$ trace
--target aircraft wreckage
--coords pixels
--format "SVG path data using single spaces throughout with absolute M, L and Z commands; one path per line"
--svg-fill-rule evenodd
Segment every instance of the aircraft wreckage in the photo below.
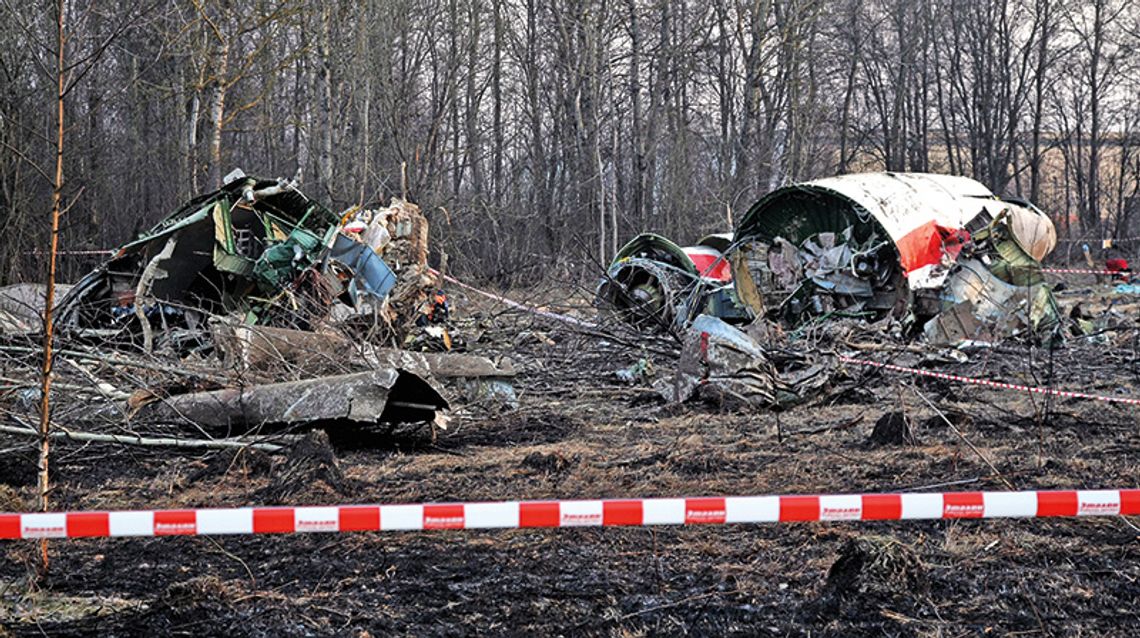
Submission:
M 681 248 L 658 235 L 639 235 L 619 252 L 598 290 L 598 301 L 622 319 L 638 325 L 687 327 L 701 313 L 740 325 L 762 319 L 790 329 L 831 318 L 852 317 L 871 322 L 890 317 L 900 320 L 905 332 L 938 344 L 985 341 L 1026 334 L 1044 335 L 1058 323 L 1058 308 L 1041 272 L 1041 260 L 1056 247 L 1056 232 L 1048 216 L 1027 201 L 999 198 L 980 183 L 964 177 L 910 173 L 871 173 L 840 176 L 783 187 L 758 200 L 742 217 L 731 235 L 717 235 L 694 248 Z
M 449 406 L 435 385 L 446 386 L 452 394 L 483 401 L 488 393 L 509 404 L 514 401 L 510 362 L 496 364 L 482 357 L 453 352 L 446 330 L 447 302 L 435 273 L 427 265 L 427 221 L 416 206 L 395 198 L 389 208 L 352 208 L 339 215 L 306 196 L 294 181 L 257 179 L 235 170 L 218 190 L 193 199 L 72 286 L 55 310 L 57 326 L 64 337 L 95 348 L 159 355 L 214 366 L 216 381 L 204 387 L 153 390 L 135 398 L 129 413 L 166 422 L 182 421 L 221 431 L 302 424 L 441 422 L 435 413 Z M 381 346 L 385 343 L 407 344 L 426 334 L 444 334 L 439 352 L 413 352 Z
M 738 304 L 732 288 L 732 271 L 722 252 L 731 244 L 731 234 L 710 235 L 700 240 L 696 246 L 682 248 L 662 236 L 647 233 L 635 237 L 620 250 L 597 292 L 598 304 L 613 310 L 623 321 L 651 329 L 668 327 L 677 319 L 676 308 L 686 303 L 700 283 L 701 289 L 697 305 L 699 311 L 716 316 L 744 319 L 749 317 Z
M 395 287 L 396 276 L 370 244 L 350 238 L 340 216 L 302 194 L 294 181 L 250 179 L 239 172 L 230 175 L 222 189 L 193 199 L 138 239 L 120 248 L 109 261 L 80 280 L 59 303 L 56 320 L 61 329 L 83 336 L 132 339 L 140 334 L 148 351 L 154 347 L 154 324 L 160 324 L 164 338 L 197 337 L 199 326 L 211 315 L 239 315 L 244 323 L 305 325 L 326 312 L 332 301 L 340 299 L 356 307 L 368 299 L 380 301 Z M 318 308 L 301 307 L 306 297 L 328 300 Z

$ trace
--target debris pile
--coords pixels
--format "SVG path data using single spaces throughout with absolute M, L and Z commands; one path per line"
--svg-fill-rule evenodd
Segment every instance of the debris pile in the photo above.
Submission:
M 1055 231 L 1047 216 L 1027 202 L 999 199 L 974 180 L 940 175 L 877 173 L 836 177 L 779 189 L 760 200 L 743 216 L 735 234 L 737 250 L 732 253 L 737 291 L 756 315 L 791 326 L 836 316 L 852 316 L 874 321 L 889 316 L 900 320 L 905 334 L 920 334 L 931 343 L 950 344 L 966 340 L 995 340 L 1019 334 L 1043 334 L 1059 321 L 1056 304 L 1041 272 L 1041 261 L 1056 245 Z
M 428 270 L 427 222 L 416 206 L 395 198 L 389 208 L 371 209 L 354 208 L 339 216 L 302 193 L 295 181 L 255 179 L 235 170 L 221 189 L 194 199 L 138 239 L 120 248 L 109 261 L 79 281 L 60 302 L 57 321 L 62 330 L 82 338 L 141 345 L 145 352 L 165 348 L 180 354 L 212 346 L 202 341 L 206 319 L 212 316 L 236 317 L 242 324 L 311 329 L 331 320 L 343 322 L 363 315 L 394 330 L 414 322 L 414 314 L 438 283 Z
M 599 307 L 611 311 L 620 320 L 649 330 L 664 331 L 671 329 L 678 320 L 691 319 L 690 312 L 710 314 L 724 319 L 743 320 L 749 318 L 747 312 L 737 301 L 732 285 L 733 273 L 724 257 L 724 251 L 731 244 L 731 234 L 718 234 L 705 237 L 695 246 L 682 248 L 665 238 L 651 233 L 636 236 L 619 251 L 598 288 L 596 298 Z
M 193 432 L 215 444 L 242 445 L 250 435 L 295 437 L 300 430 L 329 427 L 334 438 L 379 424 L 426 424 L 446 429 L 444 411 L 455 405 L 514 409 L 520 404 L 511 379 L 518 373 L 510 357 L 522 347 L 516 331 L 494 359 L 463 353 L 465 336 L 457 332 L 442 274 L 429 267 L 429 224 L 416 205 L 394 198 L 389 206 L 355 206 L 338 215 L 305 195 L 294 181 L 256 179 L 235 170 L 218 191 L 195 198 L 69 289 L 56 311 L 62 341 L 58 386 L 94 403 L 73 413 L 74 432 L 59 430 L 62 436 L 133 436 L 159 445 Z M 1049 218 L 1028 202 L 998 198 L 972 179 L 923 174 L 878 173 L 842 176 L 778 189 L 751 206 L 730 234 L 711 235 L 686 248 L 652 233 L 637 236 L 618 252 L 594 298 L 618 322 L 595 324 L 529 307 L 535 319 L 557 319 L 586 330 L 606 346 L 638 349 L 613 376 L 675 404 L 695 398 L 748 409 L 779 409 L 818 401 L 851 377 L 840 364 L 858 340 L 863 348 L 915 340 L 950 350 L 955 361 L 1011 338 L 1041 342 L 1063 337 L 1062 325 L 1081 333 L 1114 328 L 1077 306 L 1062 314 L 1040 263 L 1057 244 Z M 6 425 L 32 437 L 37 347 L 18 341 L 36 330 L 35 291 L 12 287 L 0 292 L 0 316 L 11 361 L 9 389 L 24 407 L 23 423 Z M 913 432 L 890 421 L 880 434 L 886 441 L 914 442 Z M 559 371 L 546 370 L 558 386 L 575 380 Z M 1127 273 L 1127 264 L 1113 262 L 1113 273 Z
M 724 405 L 769 408 L 800 403 L 816 394 L 828 384 L 835 363 L 834 359 L 805 351 L 767 347 L 747 333 L 709 315 L 700 315 L 691 325 L 685 335 L 681 355 L 675 375 L 659 380 L 656 386 L 659 393 L 668 400 L 680 402 L 694 397 Z
M 206 444 L 247 442 L 249 437 L 290 436 L 300 428 L 320 427 L 357 428 L 375 424 L 424 423 L 446 428 L 447 394 L 455 398 L 488 397 L 509 405 L 514 401 L 513 366 L 452 350 L 449 302 L 436 272 L 429 268 L 428 222 L 416 205 L 394 198 L 388 207 L 353 207 L 339 215 L 304 194 L 295 181 L 257 179 L 237 170 L 227 176 L 222 189 L 194 198 L 68 289 L 55 310 L 60 345 L 57 387 L 90 402 L 81 412 L 57 405 L 56 415 L 69 414 L 69 425 L 84 432 L 60 430 L 66 436 L 97 436 L 96 431 L 129 432 L 125 439 L 183 442 L 189 435 Z M 10 286 L 0 293 L 0 316 L 6 353 L 14 356 L 6 370 L 30 416 L 35 403 L 36 348 L 28 340 L 41 329 L 38 287 Z M 434 352 L 402 350 L 408 344 Z M 17 424 L 16 433 L 32 428 Z
M 1041 271 L 1041 260 L 1056 247 L 1056 233 L 1049 218 L 1027 201 L 997 198 L 981 184 L 967 178 L 925 174 L 871 173 L 836 177 L 779 188 L 760 200 L 742 217 L 731 235 L 718 235 L 696 247 L 682 249 L 655 234 L 640 235 L 621 250 L 598 290 L 599 305 L 617 310 L 620 318 L 629 322 L 688 323 L 702 312 L 736 323 L 767 321 L 789 328 L 838 317 L 855 317 L 872 322 L 888 317 L 900 320 L 900 330 L 940 345 L 968 340 L 994 340 L 1018 335 L 1047 333 L 1059 320 L 1059 311 Z
M 597 290 L 596 303 L 619 320 L 644 330 L 672 332 L 684 346 L 672 388 L 659 381 L 661 394 L 678 401 L 715 392 L 753 403 L 780 404 L 779 394 L 802 401 L 809 386 L 824 387 L 819 369 L 790 381 L 771 361 L 773 351 L 784 349 L 818 327 L 856 320 L 875 332 L 902 340 L 917 339 L 934 346 L 973 347 L 992 345 L 1011 338 L 1044 342 L 1061 336 L 1062 313 L 1041 264 L 1057 245 L 1056 231 L 1047 215 L 1025 200 L 997 197 L 981 184 L 965 177 L 910 173 L 871 173 L 840 176 L 779 188 L 756 202 L 741 218 L 731 234 L 712 236 L 687 249 L 653 233 L 638 236 L 620 251 Z M 1107 265 L 1116 273 L 1127 273 L 1127 263 L 1118 259 Z M 1092 324 L 1070 323 L 1076 334 L 1088 332 Z

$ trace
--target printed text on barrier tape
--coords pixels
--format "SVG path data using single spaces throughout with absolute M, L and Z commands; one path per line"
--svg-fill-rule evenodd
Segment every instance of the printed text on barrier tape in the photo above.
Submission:
M 470 529 L 722 524 L 821 521 L 919 520 L 977 518 L 1024 518 L 1140 515 L 1140 489 L 1099 490 L 763 496 L 470 503 L 293 507 L 0 514 L 0 539 L 154 536 Z
M 1075 398 L 1136 405 L 1140 405 L 1140 399 L 1128 397 L 1110 397 L 1080 392 L 1021 385 L 938 372 L 911 368 L 885 363 L 839 356 L 840 361 L 853 364 L 879 368 L 899 372 L 977 385 L 1071 398 Z

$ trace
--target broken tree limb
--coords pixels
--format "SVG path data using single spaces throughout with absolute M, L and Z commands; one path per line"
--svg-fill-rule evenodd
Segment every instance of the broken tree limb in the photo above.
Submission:
M 123 400 L 127 399 L 132 395 L 117 388 L 111 384 L 98 378 L 95 374 L 83 366 L 70 359 L 63 359 L 67 364 L 79 372 L 91 382 L 92 386 L 98 393 L 111 400 Z
M 508 306 L 537 316 L 558 321 L 583 328 L 597 328 L 598 324 L 582 320 L 562 314 L 556 313 L 532 306 L 520 303 L 499 295 L 484 291 L 464 283 L 448 275 L 441 275 L 442 279 L 452 284 Z M 439 276 L 440 274 L 436 269 L 427 268 L 428 273 Z
M 931 349 L 920 346 L 891 343 L 857 342 L 845 342 L 843 345 L 859 351 L 872 351 L 876 352 L 895 351 L 902 351 L 920 354 L 931 354 Z
M 85 393 L 96 394 L 112 400 L 127 400 L 131 395 L 101 387 L 85 386 L 76 384 L 58 383 L 54 383 L 52 388 L 80 393 Z M 4 382 L 10 385 L 0 385 L 0 389 L 6 390 L 10 389 L 31 388 L 39 388 L 39 384 L 37 383 L 15 379 L 8 377 L 0 377 L 0 382 Z
M 110 364 L 149 370 L 183 376 L 191 375 L 219 383 L 228 383 L 233 380 L 225 375 L 210 372 L 199 368 L 181 367 L 119 356 L 108 352 L 102 353 L 71 350 L 58 350 L 54 354 L 59 357 L 69 357 L 94 361 Z M 5 345 L 0 347 L 0 351 L 17 352 L 36 354 L 42 353 L 42 349 L 23 346 Z
M 151 291 L 154 281 L 166 277 L 167 273 L 159 268 L 160 263 L 170 258 L 177 244 L 177 237 L 172 235 L 167 241 L 161 251 L 152 258 L 144 269 L 135 290 L 134 312 L 139 321 L 143 331 L 144 341 L 144 351 L 148 354 L 153 353 L 153 330 L 145 311 L 146 304 L 153 303 L 154 299 L 151 295 Z
M 63 430 L 50 432 L 50 438 L 88 442 L 111 443 L 151 447 L 170 447 L 190 449 L 224 449 L 247 448 L 270 453 L 281 451 L 286 446 L 271 443 L 244 441 L 236 439 L 226 439 L 204 440 L 167 437 L 145 437 L 134 435 L 101 434 Z M 38 438 L 40 433 L 26 428 L 0 425 L 0 432 Z

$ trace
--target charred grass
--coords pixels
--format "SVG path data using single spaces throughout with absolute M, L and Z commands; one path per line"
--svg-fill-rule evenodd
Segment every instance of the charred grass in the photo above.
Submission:
M 1126 520 L 1109 518 L 672 528 L 590 529 L 60 541 L 51 543 L 51 575 L 33 587 L 28 576 L 37 546 L 19 542 L 0 545 L 0 619 L 12 635 L 393 635 L 444 636 L 474 634 L 634 636 L 660 635 L 1131 636 L 1140 624 L 1140 532 Z M 486 332 L 474 347 L 509 352 L 521 366 L 519 410 L 498 413 L 464 412 L 449 430 L 378 449 L 315 438 L 304 451 L 271 456 L 252 451 L 194 455 L 134 451 L 98 445 L 59 447 L 56 506 L 105 509 L 291 504 L 940 490 L 1130 487 L 1140 485 L 1140 421 L 1134 408 L 1064 399 L 1046 404 L 1037 396 L 854 370 L 836 381 L 824 398 L 783 411 L 722 411 L 713 406 L 669 406 L 652 399 L 645 383 L 625 384 L 611 373 L 654 354 L 554 328 L 526 341 L 511 327 L 507 336 Z M 1105 345 L 1076 344 L 1054 353 L 1053 384 L 1088 391 L 1137 395 L 1134 372 L 1097 354 Z M 899 362 L 1037 385 L 1046 382 L 1041 351 L 972 354 L 969 363 L 924 363 L 920 354 Z M 905 414 L 914 436 L 892 444 L 868 440 L 878 420 L 892 413 Z M 32 488 L 3 472 L 5 502 L 30 502 Z M 920 399 L 920 393 L 936 405 L 946 421 Z

